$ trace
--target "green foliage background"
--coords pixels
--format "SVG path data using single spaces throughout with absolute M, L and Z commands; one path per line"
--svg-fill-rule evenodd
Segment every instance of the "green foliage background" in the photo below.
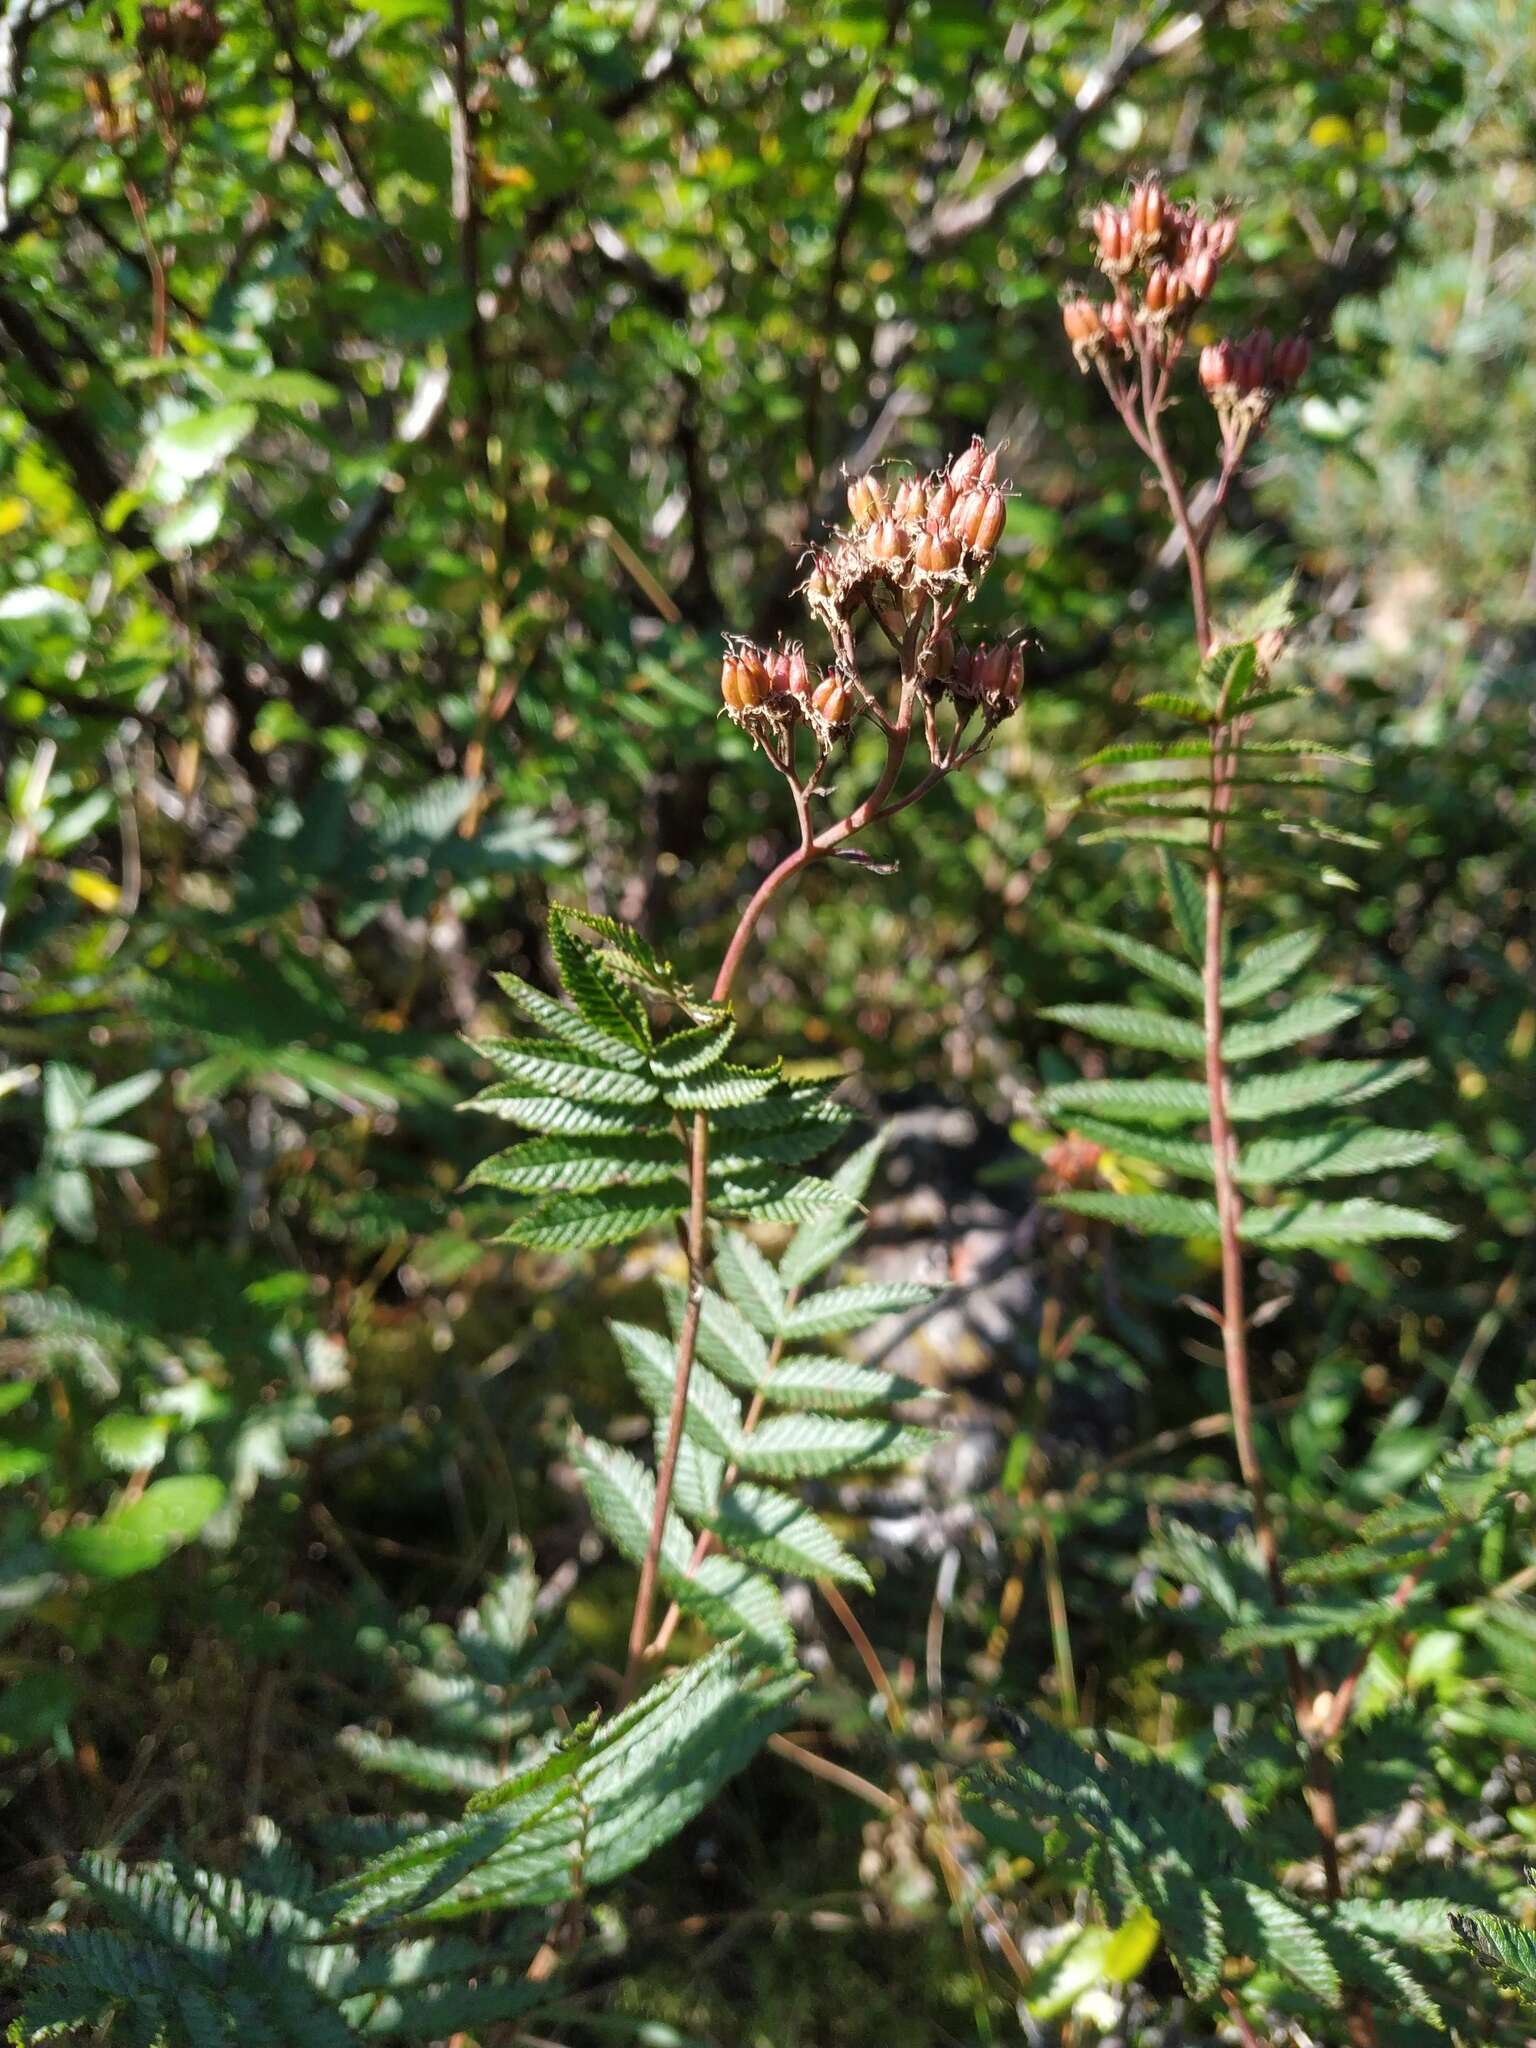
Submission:
M 831 1077 L 871 1122 L 899 1105 L 965 1106 L 984 1136 L 939 1173 L 940 1206 L 962 1213 L 983 1159 L 1033 1294 L 960 1391 L 961 1416 L 996 1440 L 945 1648 L 962 1695 L 1060 1707 L 1064 1670 L 1026 1533 L 1050 1501 L 1073 1622 L 1068 1681 L 1148 1741 L 1166 1710 L 1167 1639 L 1128 1603 L 1148 1501 L 1177 1467 L 1220 1525 L 1229 1472 L 1220 1447 L 1135 1463 L 1139 1492 L 1095 1491 L 1097 1468 L 1221 1408 L 1220 1371 L 1176 1302 L 1205 1272 L 1201 1247 L 1124 1247 L 1034 1207 L 1039 1095 L 1102 1058 L 1041 1013 L 1122 993 L 1083 923 L 1157 934 L 1155 878 L 1067 830 L 1075 761 L 1124 733 L 1137 692 L 1184 678 L 1184 600 L 1156 503 L 1096 384 L 1071 372 L 1057 294 L 1082 273 L 1082 211 L 1151 163 L 1189 193 L 1240 199 L 1249 264 L 1221 286 L 1221 324 L 1309 328 L 1315 370 L 1270 435 L 1217 556 L 1219 606 L 1231 612 L 1294 570 L 1312 623 L 1294 653 L 1323 705 L 1322 737 L 1368 760 L 1336 889 L 1303 871 L 1242 908 L 1280 926 L 1328 915 L 1327 974 L 1387 984 L 1340 1049 L 1424 1060 L 1392 1118 L 1442 1141 L 1414 1188 L 1457 1238 L 1291 1266 L 1263 1368 L 1273 1456 L 1300 1518 L 1347 1484 L 1366 1500 L 1407 1486 L 1532 1373 L 1533 941 L 1533 132 L 1536 20 L 1514 0 L 1429 5 L 775 4 L 556 6 L 229 0 L 202 110 L 168 154 L 133 52 L 138 10 L 21 0 L 0 26 L 8 93 L 0 232 L 0 909 L 0 1594 L 1 1904 L 35 1915 L 82 1848 L 229 1858 L 253 1814 L 296 1832 L 379 1812 L 380 1789 L 348 1727 L 394 1728 L 402 1671 L 424 1669 L 524 1535 L 585 1659 L 619 1657 L 632 1579 L 598 1552 L 564 1453 L 567 1432 L 647 1434 L 602 1316 L 654 1320 L 644 1265 L 484 1249 L 505 1207 L 465 1181 L 486 1143 L 454 1109 L 488 1074 L 461 1036 L 506 1028 L 493 970 L 553 985 L 540 933 L 554 899 L 633 921 L 701 981 L 787 827 L 776 782 L 715 710 L 719 634 L 792 629 L 797 557 L 837 511 L 843 464 L 935 460 L 977 430 L 1007 441 L 1009 532 L 984 594 L 987 623 L 1032 635 L 1027 706 L 978 765 L 889 828 L 891 877 L 825 863 L 781 910 L 739 996 L 744 1059 L 771 1049 Z M 1016 1989 L 961 1940 L 911 1847 L 768 1754 L 615 1898 L 566 2038 L 898 2044 L 1007 2036 Z M 1475 1788 L 1526 1743 L 1494 1649 L 1451 1618 L 1411 1687 L 1464 1719 L 1455 1772 Z M 885 1557 L 869 1625 L 890 1658 L 923 1663 L 933 1561 Z M 851 1757 L 861 1679 L 837 1651 L 810 1716 Z M 1494 1809 L 1512 1868 L 1536 1826 L 1536 1797 L 1512 1764 Z M 139 128 L 111 150 L 86 104 L 93 73 Z M 999 1663 L 999 1610 L 1014 1556 L 1030 1590 Z M 152 355 L 150 247 L 167 278 L 168 350 Z M 1215 433 L 1194 405 L 1177 423 L 1196 465 Z M 1047 1879 L 1034 1901 L 1043 1926 L 1072 1905 Z M 1071 2009 L 1042 1984 L 1039 2026 Z

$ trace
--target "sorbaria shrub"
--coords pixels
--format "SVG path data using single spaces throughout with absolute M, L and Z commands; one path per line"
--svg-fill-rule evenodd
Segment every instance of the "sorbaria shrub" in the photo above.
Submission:
M 1307 734 L 1301 692 L 1274 678 L 1292 622 L 1288 595 L 1228 624 L 1214 607 L 1206 565 L 1213 528 L 1256 435 L 1308 366 L 1301 337 L 1191 342 L 1237 239 L 1236 217 L 1177 203 L 1153 177 L 1093 222 L 1108 299 L 1070 298 L 1065 330 L 1166 493 L 1191 583 L 1194 636 L 1186 674 L 1141 701 L 1148 730 L 1093 756 L 1082 809 L 1098 837 L 1161 860 L 1174 944 L 1106 928 L 1085 935 L 1137 977 L 1122 1002 L 1059 1006 L 1063 1029 L 1174 1064 L 1147 1075 L 1095 1074 L 1048 1090 L 1058 1207 L 1085 1220 L 1218 1247 L 1219 1300 L 1189 1304 L 1219 1334 L 1243 1511 L 1224 1531 L 1166 1513 L 1149 1519 L 1143 1580 L 1189 1627 L 1163 1740 L 1008 1711 L 910 1716 L 849 1601 L 872 1582 L 856 1533 L 800 1488 L 919 1459 L 937 1440 L 931 1402 L 915 1384 L 827 1349 L 829 1340 L 929 1299 L 927 1288 L 834 1274 L 856 1244 L 879 1141 L 817 1173 L 852 1121 L 832 1090 L 741 1052 L 735 994 L 743 961 L 779 893 L 817 862 L 868 863 L 854 842 L 976 757 L 1022 695 L 1023 641 L 968 644 L 964 617 L 1008 521 L 996 450 L 978 441 L 931 475 L 853 477 L 847 527 L 811 556 L 801 593 L 821 646 L 726 644 L 722 706 L 785 784 L 793 834 L 747 904 L 706 995 L 633 929 L 570 904 L 553 911 L 547 940 L 563 993 L 500 979 L 522 1031 L 477 1043 L 497 1078 L 468 1106 L 520 1133 L 472 1176 L 512 1200 L 503 1243 L 562 1254 L 676 1230 L 686 1278 L 663 1285 L 665 1321 L 615 1323 L 612 1336 L 655 1429 L 654 1464 L 594 1436 L 572 1445 L 594 1518 L 638 1571 L 625 1670 L 584 1720 L 570 1655 L 535 1631 L 536 1583 L 521 1560 L 409 1679 L 408 1735 L 346 1734 L 353 1759 L 461 1811 L 374 1827 L 372 1851 L 323 1878 L 264 1823 L 239 1874 L 86 1858 L 64 1924 L 38 1930 L 22 2040 L 102 2026 L 123 2042 L 439 2040 L 522 2019 L 561 1999 L 593 1894 L 669 1840 L 767 1741 L 812 1772 L 826 1765 L 782 1734 L 803 1681 L 783 1578 L 814 1585 L 876 1685 L 893 1789 L 864 1787 L 943 1874 L 953 1906 L 1038 2020 L 1071 2012 L 1074 1984 L 1135 1985 L 1161 1948 L 1176 1969 L 1179 2039 L 1373 2044 L 1522 2038 L 1513 1998 L 1536 1987 L 1536 1938 L 1499 1904 L 1517 1880 L 1508 1856 L 1487 1847 L 1459 1740 L 1496 1727 L 1439 1720 L 1411 1679 L 1413 1637 L 1451 1602 L 1477 1616 L 1489 1705 L 1528 1715 L 1536 1685 L 1536 1630 L 1513 1559 L 1530 1525 L 1531 1407 L 1474 1430 L 1384 1500 L 1280 1501 L 1255 1395 L 1255 1337 L 1285 1306 L 1277 1281 L 1255 1306 L 1252 1264 L 1448 1232 L 1397 1188 L 1433 1143 L 1356 1114 L 1413 1072 L 1412 1061 L 1304 1051 L 1361 1016 L 1370 991 L 1303 986 L 1326 932 L 1266 929 L 1264 877 L 1285 861 L 1339 884 L 1329 848 L 1368 848 L 1323 811 L 1347 769 Z M 1192 493 L 1167 437 L 1190 368 L 1220 422 L 1219 473 Z M 1056 1920 L 1067 1938 L 1030 1959 L 1031 1930 Z M 1131 1991 L 1106 2025 L 1136 2024 Z

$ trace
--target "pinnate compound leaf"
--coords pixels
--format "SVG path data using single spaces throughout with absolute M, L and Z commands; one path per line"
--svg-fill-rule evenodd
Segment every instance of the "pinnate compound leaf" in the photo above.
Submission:
M 708 1451 L 727 1460 L 736 1454 L 742 1421 L 741 1410 L 732 1393 L 697 1357 L 688 1378 L 686 1435 Z M 676 1375 L 676 1359 L 671 1342 L 659 1333 L 640 1325 L 612 1322 L 608 1325 L 619 1347 L 627 1371 L 642 1398 L 659 1418 L 670 1412 Z

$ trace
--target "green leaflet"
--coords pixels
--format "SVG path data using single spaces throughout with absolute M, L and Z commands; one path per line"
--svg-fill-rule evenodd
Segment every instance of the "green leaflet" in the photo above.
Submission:
M 727 1549 L 748 1556 L 774 1570 L 809 1578 L 827 1577 L 873 1589 L 865 1567 L 814 1511 L 787 1494 L 742 1480 L 727 1491 L 709 1525 Z
M 1313 1037 L 1325 1035 L 1358 1014 L 1368 1000 L 1364 993 L 1330 994 L 1298 999 L 1277 1014 L 1259 1022 L 1229 1026 L 1223 1035 L 1225 1054 L 1234 1062 L 1260 1057 Z
M 1043 1091 L 1040 1104 L 1047 1115 L 1056 1118 L 1076 1110 L 1094 1111 L 1132 1126 L 1147 1118 L 1174 1124 L 1204 1119 L 1208 1114 L 1208 1101 L 1203 1083 L 1176 1077 L 1162 1077 L 1143 1081 L 1081 1081 L 1057 1085 Z
M 589 1055 L 555 1041 L 478 1040 L 476 1049 L 511 1080 L 540 1091 L 556 1093 L 571 1101 L 641 1105 L 656 1101 L 659 1090 L 643 1073 L 596 1064 Z
M 825 1291 L 798 1305 L 782 1318 L 782 1332 L 787 1339 L 794 1340 L 860 1329 L 884 1315 L 922 1306 L 934 1298 L 935 1290 L 917 1283 L 892 1282 L 843 1287 Z
M 1244 1211 L 1242 1234 L 1246 1241 L 1271 1249 L 1331 1248 L 1403 1238 L 1447 1240 L 1456 1235 L 1455 1227 L 1425 1212 L 1362 1197 L 1335 1203 L 1309 1202 Z
M 619 1242 L 662 1226 L 686 1212 L 686 1193 L 679 1185 L 675 1199 L 668 1200 L 645 1188 L 616 1188 L 601 1193 L 556 1197 L 515 1219 L 494 1242 L 516 1244 L 535 1250 L 568 1251 L 591 1249 Z
M 682 1170 L 680 1151 L 671 1134 L 651 1137 L 551 1137 L 531 1140 L 482 1161 L 468 1176 L 465 1186 L 484 1186 L 515 1193 L 586 1193 L 614 1186 L 651 1186 L 679 1180 Z
M 696 1358 L 689 1376 L 685 1426 L 690 1437 L 704 1449 L 727 1461 L 737 1454 L 743 1417 L 738 1402 L 702 1361 Z M 672 1345 L 658 1333 L 642 1326 L 612 1322 L 608 1325 L 618 1345 L 627 1370 L 641 1397 L 659 1418 L 669 1414 L 676 1378 L 676 1363 Z
M 1135 968 L 1181 993 L 1198 1006 L 1202 1001 L 1203 987 L 1201 977 L 1195 969 L 1159 948 L 1106 928 L 1079 925 L 1075 929 L 1086 939 L 1101 946 Z
M 715 1269 L 722 1286 L 733 1304 L 754 1328 L 767 1338 L 778 1334 L 785 1312 L 787 1296 L 776 1270 L 752 1242 L 737 1232 L 720 1231 L 715 1240 Z
M 853 1413 L 917 1397 L 931 1391 L 913 1382 L 880 1371 L 835 1358 L 812 1355 L 785 1357 L 764 1384 L 769 1399 L 778 1406 L 816 1408 L 837 1413 Z
M 1322 928 L 1307 928 L 1263 943 L 1250 949 L 1223 980 L 1223 1004 L 1225 1008 L 1239 1008 L 1279 988 L 1303 969 L 1319 949 L 1324 936 Z
M 1166 1194 L 1067 1193 L 1049 1197 L 1051 1205 L 1085 1216 L 1114 1222 L 1146 1233 L 1180 1238 L 1217 1236 L 1220 1228 L 1215 1203 Z
M 491 977 L 524 1016 L 541 1030 L 564 1040 L 574 1048 L 603 1063 L 642 1072 L 645 1064 L 644 1040 L 627 1027 L 629 1021 L 607 1007 L 599 1007 L 595 1016 L 569 1007 L 510 974 L 498 973 Z M 616 1028 L 605 1028 L 605 1022 Z
M 634 993 L 609 974 L 589 947 L 583 944 L 573 929 L 571 919 L 556 905 L 549 919 L 548 938 L 561 980 L 589 1029 L 604 1032 L 641 1056 L 649 1052 L 651 1041 L 650 1023 L 643 1004 Z
M 660 1579 L 665 1592 L 723 1642 L 745 1636 L 775 1658 L 788 1654 L 793 1636 L 777 1593 L 771 1582 L 731 1559 L 713 1556 L 689 1572 L 694 1543 L 680 1517 L 669 1507 L 661 1550 Z M 579 1448 L 576 1459 L 593 1512 L 619 1549 L 637 1565 L 644 1558 L 655 1504 L 655 1481 L 643 1465 L 626 1451 L 589 1440 Z
M 557 1095 L 530 1093 L 517 1082 L 502 1082 L 482 1091 L 462 1106 L 551 1135 L 622 1135 L 652 1126 L 657 1118 L 636 1107 L 567 1099 Z
M 763 1336 L 729 1300 L 706 1288 L 703 1295 L 696 1347 L 698 1357 L 735 1386 L 753 1390 L 759 1385 L 767 1365 L 768 1347 Z M 686 1289 L 674 1282 L 663 1279 L 662 1286 L 674 1338 L 679 1333 L 686 1302 Z
M 1203 966 L 1206 938 L 1206 917 L 1202 879 L 1188 864 L 1173 857 L 1171 852 L 1164 848 L 1160 858 L 1164 883 L 1175 928 L 1182 944 L 1196 966 Z
M 1111 1043 L 1198 1060 L 1204 1053 L 1204 1031 L 1197 1023 L 1119 1004 L 1056 1004 L 1041 1013 L 1048 1020 L 1076 1028 Z
M 761 1100 L 774 1090 L 779 1080 L 778 1065 L 762 1069 L 736 1068 L 723 1063 L 710 1074 L 668 1081 L 664 1088 L 665 1098 L 672 1109 L 690 1111 L 736 1108 Z
M 1424 1071 L 1423 1060 L 1329 1061 L 1301 1065 L 1286 1072 L 1242 1079 L 1230 1090 L 1229 1109 L 1235 1122 L 1254 1122 L 1316 1108 L 1352 1106 L 1398 1086 Z
M 1282 1188 L 1291 1183 L 1382 1172 L 1410 1166 L 1432 1156 L 1439 1142 L 1433 1137 L 1366 1126 L 1337 1125 L 1311 1132 L 1254 1139 L 1240 1149 L 1236 1177 L 1245 1186 Z M 1210 1181 L 1214 1172 L 1210 1147 L 1206 1140 L 1137 1130 L 1090 1116 L 1074 1118 L 1072 1128 L 1084 1138 L 1125 1155 Z
M 551 938 L 558 932 L 569 936 L 576 927 L 598 937 L 597 964 L 605 974 L 673 1005 L 702 1025 L 719 1021 L 727 1014 L 725 1005 L 698 996 L 670 964 L 635 931 L 613 919 L 572 906 L 556 906 L 551 915 Z
M 931 1448 L 939 1440 L 936 1432 L 875 1418 L 854 1420 L 800 1412 L 771 1416 L 741 1441 L 739 1461 L 744 1471 L 763 1477 L 782 1478 L 821 1476 L 868 1467 L 883 1467 L 910 1462 Z
M 705 1071 L 718 1063 L 734 1037 L 736 1028 L 734 1018 L 727 1016 L 718 1022 L 705 1024 L 671 1034 L 657 1045 L 651 1055 L 650 1066 L 653 1076 L 664 1086 L 679 1079 Z

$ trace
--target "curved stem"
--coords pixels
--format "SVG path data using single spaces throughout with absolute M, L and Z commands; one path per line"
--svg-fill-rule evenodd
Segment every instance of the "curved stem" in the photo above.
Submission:
M 624 1678 L 618 1698 L 621 1708 L 633 1698 L 643 1667 L 652 1651 L 651 1631 L 665 1527 L 682 1438 L 703 1302 L 707 1252 L 708 1118 L 702 1111 L 695 1116 L 690 1149 L 690 1197 L 687 1236 L 688 1298 L 678 1340 L 673 1388 L 651 1522 L 630 1626 Z M 886 811 L 881 810 L 900 773 L 910 735 L 914 686 L 905 682 L 898 719 L 889 736 L 885 763 L 872 791 L 852 812 L 813 839 L 804 803 L 796 800 L 802 843 L 769 872 L 744 908 L 718 971 L 712 993 L 716 1003 L 727 1000 L 751 936 L 773 896 L 800 870 L 828 853 Z

